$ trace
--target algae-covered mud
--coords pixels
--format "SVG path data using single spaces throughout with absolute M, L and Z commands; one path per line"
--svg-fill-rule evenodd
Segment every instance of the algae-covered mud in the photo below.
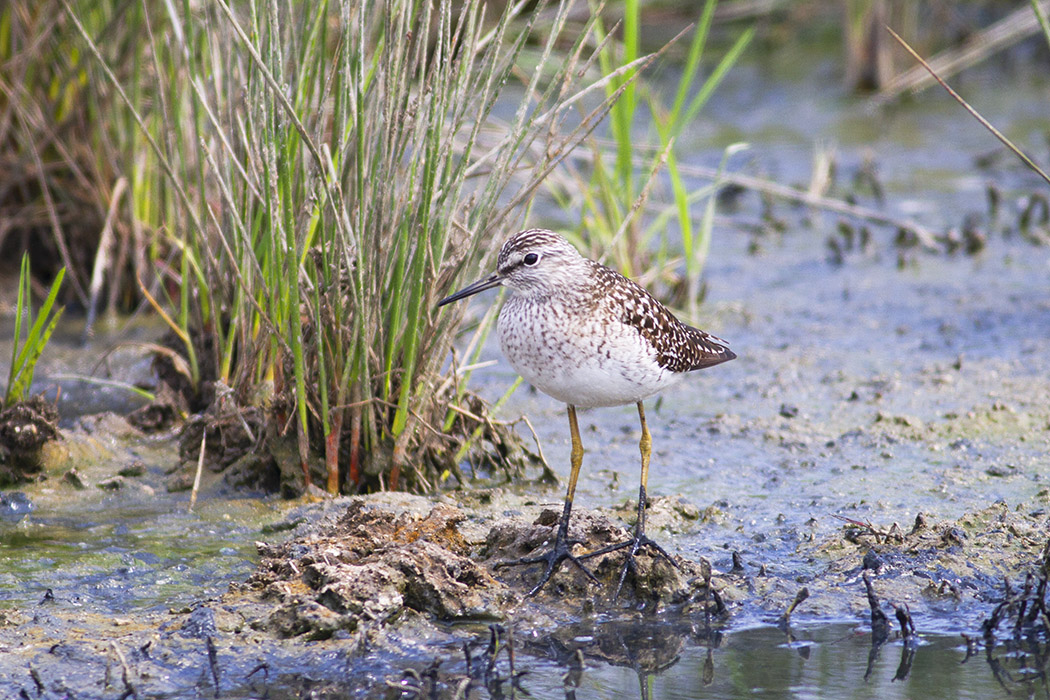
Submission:
M 765 208 L 751 192 L 723 202 L 707 264 L 707 295 L 698 324 L 730 340 L 739 359 L 688 379 L 648 408 L 653 442 L 648 533 L 669 550 L 676 565 L 644 554 L 615 601 L 620 552 L 588 561 L 598 583 L 565 566 L 536 597 L 526 598 L 540 567 L 495 567 L 539 548 L 553 533 L 563 493 L 538 483 L 505 484 L 423 497 L 387 494 L 306 504 L 250 496 L 205 467 L 192 511 L 189 488 L 197 476 L 174 431 L 147 435 L 116 415 L 96 412 L 137 408 L 124 392 L 67 378 L 95 371 L 99 355 L 115 342 L 100 337 L 86 350 L 62 343 L 37 374 L 40 388 L 61 387 L 61 439 L 46 449 L 39 478 L 0 499 L 0 695 L 31 698 L 466 697 L 816 697 L 983 698 L 1046 695 L 1050 439 L 1050 250 L 1044 223 L 1023 228 L 1011 214 L 1037 185 L 1008 161 L 978 165 L 995 145 L 962 112 L 938 97 L 878 114 L 809 82 L 785 93 L 782 65 L 825 78 L 830 68 L 796 59 L 735 70 L 695 137 L 697 163 L 717 164 L 712 145 L 747 137 L 752 150 L 729 163 L 735 173 L 773 172 L 786 181 L 807 179 L 813 139 L 837 140 L 842 181 L 877 163 L 887 213 L 916 219 L 942 236 L 926 246 L 896 232 L 778 203 Z M 638 425 L 633 407 L 580 412 L 586 454 L 571 532 L 581 552 L 621 540 L 632 520 L 638 475 Z M 1045 76 L 971 77 L 993 120 L 1023 137 L 1033 130 L 1030 112 L 1045 113 Z M 507 420 L 527 413 L 555 473 L 567 475 L 569 444 L 563 405 L 523 388 L 502 409 Z M 149 383 L 149 353 L 126 347 L 108 358 L 110 376 L 132 383 Z M 514 378 L 492 346 L 484 355 L 498 364 L 475 372 L 480 390 L 495 399 Z M 997 213 L 988 209 L 988 185 L 1009 193 Z

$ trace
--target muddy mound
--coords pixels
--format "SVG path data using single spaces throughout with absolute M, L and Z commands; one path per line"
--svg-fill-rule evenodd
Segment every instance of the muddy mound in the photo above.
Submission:
M 254 626 L 282 636 L 304 635 L 317 639 L 394 622 L 405 612 L 421 613 L 436 622 L 488 621 L 526 619 L 538 627 L 605 609 L 685 610 L 724 614 L 725 608 L 708 564 L 675 557 L 673 563 L 644 550 L 637 555 L 634 568 L 628 571 L 620 597 L 612 598 L 626 558 L 623 549 L 586 560 L 598 584 L 576 567 L 564 564 L 536 596 L 527 596 L 542 572 L 540 566 L 497 566 L 550 547 L 560 514 L 547 508 L 531 514 L 494 518 L 488 528 L 466 523 L 465 512 L 450 504 L 405 496 L 354 498 L 338 520 L 321 525 L 280 545 L 258 544 L 262 561 L 247 584 L 278 604 L 273 612 Z M 626 540 L 628 531 L 598 512 L 575 512 L 570 533 L 578 555 Z
M 58 412 L 55 406 L 49 403 L 41 395 L 26 400 L 14 403 L 0 411 L 0 487 L 23 483 L 36 477 L 44 468 L 41 450 L 46 443 L 58 438 Z
M 286 636 L 305 634 L 313 638 L 327 638 L 339 630 L 355 631 L 362 622 L 386 624 L 408 608 L 448 621 L 496 616 L 510 598 L 510 591 L 467 555 L 469 549 L 455 526 L 465 518 L 459 510 L 447 505 L 436 505 L 426 516 L 369 506 L 364 499 L 355 499 L 333 527 L 274 547 L 260 543 L 261 564 L 248 583 L 262 588 L 267 596 L 281 602 L 266 624 L 270 630 Z

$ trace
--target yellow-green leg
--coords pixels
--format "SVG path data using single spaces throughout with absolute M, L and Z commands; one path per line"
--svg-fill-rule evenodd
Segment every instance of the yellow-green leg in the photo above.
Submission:
M 635 569 L 634 557 L 643 546 L 651 547 L 673 565 L 678 566 L 667 552 L 657 543 L 645 535 L 644 531 L 647 502 L 647 487 L 652 441 L 645 417 L 643 402 L 639 401 L 637 406 L 641 429 L 639 445 L 641 456 L 641 472 L 635 533 L 632 539 L 589 553 L 580 558 L 588 558 L 618 550 L 628 548 L 627 556 L 622 569 L 613 599 L 618 597 L 624 583 L 627 572 Z
M 579 432 L 578 421 L 575 406 L 568 404 L 567 409 L 570 428 L 571 445 L 570 462 L 570 474 L 563 509 L 563 513 L 559 525 L 558 537 L 567 541 L 568 527 L 576 486 L 583 459 L 584 451 Z
M 560 521 L 553 548 L 545 553 L 537 556 L 497 564 L 497 568 L 506 566 L 523 565 L 537 563 L 546 563 L 547 567 L 540 581 L 526 596 L 535 595 L 550 579 L 562 562 L 567 559 L 577 566 L 592 580 L 598 582 L 594 575 L 580 563 L 579 559 L 571 554 L 571 543 L 568 538 L 568 528 L 575 491 L 584 453 L 582 442 L 580 436 L 575 406 L 568 405 L 568 415 L 571 435 L 570 476 Z

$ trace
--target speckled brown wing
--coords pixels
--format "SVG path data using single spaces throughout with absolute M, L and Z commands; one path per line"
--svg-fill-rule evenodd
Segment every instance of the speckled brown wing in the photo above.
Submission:
M 635 327 L 657 352 L 657 361 L 660 366 L 673 372 L 684 372 L 707 368 L 733 359 L 737 356 L 728 347 L 727 342 L 706 332 L 683 323 L 641 286 L 606 266 L 594 263 L 596 281 L 606 297 L 608 303 L 621 310 L 621 319 L 625 324 Z

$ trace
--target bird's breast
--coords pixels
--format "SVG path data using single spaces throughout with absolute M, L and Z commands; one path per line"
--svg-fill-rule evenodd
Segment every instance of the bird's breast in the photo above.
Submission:
M 624 324 L 603 311 L 602 304 L 582 304 L 574 306 L 548 301 L 536 301 L 515 296 L 507 301 L 499 316 L 497 332 L 502 351 L 509 362 L 524 379 L 541 391 L 563 402 L 580 407 L 614 406 L 639 401 L 673 384 L 681 376 L 658 366 L 656 351 L 637 329 Z

